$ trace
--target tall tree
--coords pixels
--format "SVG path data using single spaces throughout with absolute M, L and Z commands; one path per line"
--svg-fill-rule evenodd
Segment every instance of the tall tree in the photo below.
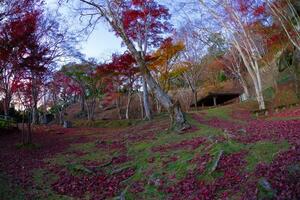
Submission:
M 275 23 L 279 24 L 283 31 L 286 35 L 291 43 L 300 51 L 300 34 L 299 29 L 300 25 L 299 8 L 299 3 L 295 0 L 274 0 L 276 1 L 266 0 L 267 4 L 263 5 L 257 12 L 259 12 L 266 15 L 271 15 L 275 21 Z
M 112 61 L 98 66 L 98 74 L 101 76 L 110 76 L 111 80 L 115 83 L 115 92 L 118 93 L 118 97 L 120 97 L 122 92 L 123 93 L 127 95 L 127 99 L 125 115 L 126 119 L 129 119 L 129 111 L 132 98 L 133 94 L 134 94 L 135 90 L 138 90 L 140 85 L 137 82 L 138 77 L 139 79 L 138 73 L 138 69 L 136 65 L 136 62 L 132 55 L 128 52 L 124 52 L 124 53 L 119 55 L 117 54 L 113 54 L 112 57 Z M 120 99 L 116 98 L 118 110 L 119 110 L 119 115 L 121 119 L 123 117 L 122 116 L 120 112 L 121 110 L 118 100 Z
M 6 0 L 1 2 L 0 25 L 0 92 L 3 97 L 2 101 L 3 105 L 4 114 L 8 116 L 8 111 L 13 96 L 16 91 L 23 73 L 22 71 L 24 66 L 22 65 L 21 61 L 26 52 L 28 45 L 30 42 L 30 37 L 35 29 L 35 24 L 37 13 L 32 6 L 34 2 L 38 4 L 38 1 L 27 1 L 23 0 L 19 1 L 8 1 Z
M 255 91 L 257 101 L 259 105 L 259 109 L 264 109 L 266 108 L 264 99 L 262 91 L 263 91 L 262 81 L 259 61 L 262 59 L 263 53 L 261 44 L 263 44 L 265 39 L 251 29 L 253 24 L 257 22 L 262 22 L 266 17 L 257 12 L 257 9 L 263 5 L 263 2 L 257 2 L 253 0 L 249 1 L 241 1 L 237 0 L 233 1 L 214 1 L 208 2 L 201 0 L 200 2 L 205 8 L 208 12 L 216 21 L 226 32 L 228 40 L 237 51 L 240 55 L 247 70 L 251 78 Z
M 146 60 L 146 56 L 150 48 L 159 46 L 159 45 L 163 39 L 163 35 L 171 30 L 171 26 L 168 22 L 170 15 L 167 9 L 153 0 L 124 0 L 120 1 L 112 0 L 101 1 L 85 0 L 79 0 L 81 3 L 81 10 L 83 15 L 87 14 L 92 17 L 98 22 L 98 19 L 101 18 L 108 23 L 117 36 L 119 36 L 127 47 L 130 52 L 134 57 L 139 67 L 140 72 L 155 95 L 162 105 L 169 111 L 173 127 L 178 130 L 183 130 L 189 127 L 189 125 L 186 120 L 178 102 L 173 102 L 171 98 L 164 92 L 152 76 L 148 68 Z
M 59 123 L 59 124 L 63 124 L 64 117 L 63 114 L 64 114 L 66 109 L 71 103 L 74 97 L 79 96 L 81 92 L 80 86 L 74 80 L 67 76 L 63 73 L 63 72 L 59 71 L 58 72 L 54 72 L 52 76 L 52 79 L 48 85 L 47 84 L 49 98 L 48 103 L 51 107 L 51 109 L 57 116 Z

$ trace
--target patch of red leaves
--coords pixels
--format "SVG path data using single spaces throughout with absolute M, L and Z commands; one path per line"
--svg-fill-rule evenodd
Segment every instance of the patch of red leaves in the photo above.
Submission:
M 190 161 L 192 163 L 197 165 L 196 169 L 197 171 L 197 173 L 201 174 L 205 172 L 206 167 L 207 163 L 211 161 L 211 156 L 207 153 L 203 154 L 205 155 L 199 155 L 195 157 L 195 158 Z
M 15 144 L 20 141 L 21 135 L 17 133 L 15 134 L 1 135 L 0 146 L 0 169 L 4 171 L 8 175 L 14 178 L 13 182 L 24 188 L 33 187 L 32 175 L 31 171 L 37 168 L 45 168 L 47 164 L 42 160 L 64 150 L 68 147 L 70 143 L 64 139 L 68 136 L 64 135 L 60 135 L 44 132 L 37 132 L 33 134 L 33 139 L 34 143 L 38 145 L 35 149 L 23 148 L 18 149 Z
M 263 164 L 258 165 L 254 174 L 258 177 L 264 177 L 270 182 L 272 186 L 276 191 L 276 199 L 300 199 L 300 146 L 299 146 L 284 152 L 280 153 L 276 159 L 269 165 Z
M 261 119 L 256 120 L 252 119 L 249 119 L 247 124 L 237 124 L 233 122 L 220 119 L 215 119 L 205 120 L 199 116 L 194 116 L 199 122 L 207 125 L 225 130 L 237 141 L 245 143 L 253 143 L 259 141 L 265 140 L 277 142 L 283 140 L 287 140 L 293 146 L 288 151 L 279 153 L 271 164 L 259 164 L 254 172 L 250 174 L 241 171 L 245 164 L 243 159 L 245 152 L 234 154 L 221 158 L 217 170 L 223 172 L 224 176 L 219 177 L 214 183 L 215 191 L 210 191 L 214 193 L 221 190 L 226 190 L 226 192 L 222 193 L 221 197 L 226 199 L 229 196 L 241 190 L 241 187 L 243 187 L 242 199 L 256 199 L 258 192 L 257 187 L 259 179 L 263 177 L 269 181 L 273 189 L 276 190 L 276 199 L 300 199 L 300 171 L 299 167 L 300 159 L 300 120 L 276 121 L 268 121 Z M 295 169 L 290 172 L 294 165 Z M 200 170 L 204 167 L 200 165 Z
M 198 181 L 194 173 L 190 172 L 185 179 L 184 179 L 180 181 L 176 184 L 171 186 L 164 189 L 164 192 L 170 194 L 168 199 L 176 200 L 195 199 L 199 199 L 208 200 L 213 199 L 215 190 L 214 186 L 207 184 L 206 185 L 204 181 Z
M 198 128 L 197 127 L 192 125 L 192 126 L 183 132 L 182 134 L 192 133 L 197 131 L 200 129 Z
M 131 158 L 126 155 L 121 155 L 116 157 L 115 156 L 112 160 L 112 163 L 115 164 L 121 164 L 129 161 L 133 159 Z
M 247 110 L 235 110 L 231 113 L 231 117 L 234 119 L 246 121 L 250 119 L 252 119 L 251 112 L 250 112 Z
M 60 179 L 52 185 L 54 190 L 60 194 L 74 197 L 81 198 L 88 192 L 92 195 L 92 199 L 98 199 L 96 200 L 111 198 L 117 195 L 120 191 L 122 187 L 121 182 L 131 177 L 135 173 L 135 169 L 127 169 L 113 175 L 109 175 L 102 173 L 100 173 L 94 176 L 86 176 L 78 177 L 71 175 L 66 171 L 63 170 L 59 173 Z
M 300 117 L 300 108 L 291 108 L 293 109 L 288 109 L 279 113 L 272 113 L 274 114 L 270 117 L 288 118 L 291 117 Z
M 193 150 L 197 148 L 201 145 L 205 143 L 206 142 L 206 138 L 202 137 L 198 137 L 188 140 L 184 140 L 178 143 L 174 143 L 163 145 L 157 147 L 153 147 L 152 150 L 154 152 L 164 152 L 172 150 L 180 149 Z
M 231 191 L 236 192 L 240 191 L 242 189 L 240 187 L 242 183 L 246 182 L 248 176 L 244 171 L 244 167 L 246 166 L 246 162 L 244 159 L 247 153 L 245 152 L 237 152 L 239 153 L 235 153 L 228 155 L 222 156 L 219 162 L 216 170 L 223 173 L 223 175 L 216 180 L 214 184 L 214 185 L 218 191 L 226 189 Z
M 249 119 L 247 124 L 240 124 L 229 121 L 216 118 L 206 120 L 202 117 L 198 115 L 194 115 L 194 118 L 199 122 L 213 127 L 218 128 L 225 130 L 236 140 L 240 142 L 247 143 L 252 143 L 263 140 L 279 141 L 280 140 L 288 140 L 291 144 L 300 143 L 300 134 L 298 134 L 300 131 L 300 120 L 276 121 L 267 121 L 262 119 L 254 120 Z
M 144 186 L 145 188 L 145 183 L 142 181 L 137 181 L 135 182 L 131 185 L 129 190 L 130 192 L 135 194 L 138 193 L 143 192 L 145 190 Z
M 163 166 L 166 166 L 170 163 L 175 162 L 179 159 L 178 158 L 177 156 L 170 156 L 172 157 L 167 157 L 169 158 L 163 161 Z
M 97 143 L 96 147 L 107 150 L 107 151 L 112 150 L 124 150 L 124 151 L 126 150 L 126 146 L 125 146 L 124 142 L 120 141 L 113 141 L 111 142 L 101 141 Z
M 239 191 L 241 184 L 247 180 L 247 175 L 243 170 L 246 163 L 244 159 L 246 152 L 241 152 L 222 156 L 218 164 L 217 171 L 225 174 L 214 181 L 210 183 L 197 179 L 197 175 L 203 174 L 208 163 L 211 159 L 209 155 L 207 154 L 198 157 L 192 160 L 193 163 L 197 163 L 197 168 L 193 171 L 188 174 L 186 178 L 176 184 L 165 189 L 165 192 L 171 193 L 170 198 L 175 200 L 188 199 L 217 199 L 217 195 L 219 191 L 227 190 L 227 194 L 220 194 L 227 196 L 229 189 L 232 193 Z

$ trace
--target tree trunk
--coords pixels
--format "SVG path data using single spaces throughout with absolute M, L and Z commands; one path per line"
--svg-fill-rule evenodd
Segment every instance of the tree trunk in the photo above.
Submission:
M 143 77 L 143 100 L 145 113 L 145 117 L 147 120 L 151 120 L 152 118 L 152 114 L 150 108 L 149 97 L 147 83 L 145 79 Z
M 157 113 L 161 113 L 161 105 L 159 101 L 155 98 L 156 106 Z
M 9 109 L 11 100 L 11 96 L 8 94 L 6 94 L 6 96 L 3 100 L 3 109 L 5 117 L 6 120 L 9 115 Z
M 154 79 L 151 75 L 145 65 L 143 74 L 145 79 L 147 83 L 154 93 L 156 98 L 158 99 L 163 107 L 168 110 L 171 120 L 171 125 L 173 129 L 180 132 L 189 128 L 191 128 L 189 124 L 186 120 L 184 115 L 181 109 L 180 105 L 178 101 L 174 102 L 171 99 L 161 88 Z
M 32 142 L 32 131 L 31 127 L 32 121 L 31 123 L 32 115 L 32 114 L 29 110 L 28 115 L 28 117 L 27 130 L 28 128 L 27 133 L 26 144 L 31 144 Z
M 240 77 L 239 81 L 243 89 L 245 96 L 245 100 L 248 100 L 250 97 L 250 95 L 248 87 L 245 80 L 244 81 L 243 77 Z
M 129 91 L 128 96 L 126 108 L 126 119 L 129 119 L 129 113 L 130 105 L 132 98 L 132 93 L 133 92 Z
M 23 111 L 22 118 L 22 144 L 25 144 L 25 111 Z
M 140 93 L 138 93 L 139 98 L 140 102 L 141 115 L 141 119 L 144 119 L 144 110 L 143 103 L 142 94 Z
M 38 124 L 38 98 L 39 92 L 37 88 L 38 86 L 36 78 L 36 75 L 34 74 L 31 76 L 33 77 L 32 84 L 32 90 L 31 88 L 32 96 L 32 101 L 33 101 L 31 117 L 32 117 L 32 124 Z
M 32 124 L 38 124 L 38 112 L 37 105 L 35 104 L 32 110 L 32 116 L 31 114 L 32 118 Z
M 91 101 L 86 100 L 86 105 L 87 113 L 88 121 L 93 121 L 94 119 L 94 113 L 96 104 L 96 100 L 94 98 L 90 100 Z
M 181 131 L 191 127 L 190 126 L 187 122 L 184 116 L 179 104 L 177 103 L 174 104 L 168 94 L 164 92 L 156 81 L 155 81 L 147 67 L 146 62 L 144 56 L 142 52 L 138 51 L 133 43 L 126 34 L 123 28 L 114 23 L 113 21 L 107 20 L 110 24 L 113 29 L 120 33 L 120 36 L 127 47 L 131 53 L 132 53 L 136 60 L 140 70 L 141 74 L 145 80 L 147 84 L 152 91 L 153 91 L 155 96 L 160 102 L 163 107 L 169 112 L 172 123 L 172 127 L 176 130 Z
M 295 48 L 295 52 L 293 58 L 294 71 L 295 81 L 295 90 L 298 97 L 299 97 L 299 70 L 300 66 L 299 68 L 300 64 L 300 50 L 296 49 Z
M 81 112 L 84 113 L 85 111 L 85 95 L 83 95 L 85 94 L 81 95 L 80 102 L 81 108 Z
M 256 98 L 259 105 L 259 109 L 262 110 L 266 109 L 264 100 L 262 91 L 260 90 L 256 82 L 254 82 L 256 95 Z
M 196 110 L 198 110 L 198 106 L 197 103 L 198 105 L 197 91 L 196 90 L 192 90 L 194 98 L 194 103 Z
M 120 97 L 118 96 L 116 100 L 116 106 L 119 118 L 121 121 L 122 118 L 120 104 Z
M 64 121 L 63 116 L 64 110 L 62 109 L 63 110 L 59 110 L 59 124 L 62 125 L 63 125 L 63 119 Z

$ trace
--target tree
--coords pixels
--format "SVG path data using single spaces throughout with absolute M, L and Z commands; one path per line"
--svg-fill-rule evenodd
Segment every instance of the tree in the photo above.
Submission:
M 236 49 L 232 48 L 233 49 L 229 49 L 227 53 L 224 55 L 223 56 L 220 61 L 223 65 L 225 71 L 228 72 L 229 76 L 235 80 L 237 80 L 243 88 L 245 100 L 248 100 L 250 97 L 250 95 L 247 82 L 245 78 L 247 71 L 243 63 L 242 59 L 236 51 Z
M 86 91 L 86 98 L 87 98 L 85 102 L 86 103 L 87 113 L 88 120 L 94 120 L 94 114 L 96 106 L 96 100 L 100 100 L 99 101 L 103 98 L 105 89 L 105 84 L 102 79 L 102 77 L 97 74 L 95 70 L 88 72 L 87 76 L 84 76 L 85 85 Z
M 68 64 L 63 66 L 61 70 L 64 74 L 68 76 L 77 83 L 80 87 L 81 92 L 80 93 L 80 101 L 81 113 L 84 114 L 85 114 L 86 109 L 85 108 L 85 104 L 86 96 L 85 87 L 84 76 L 86 76 L 86 72 L 88 67 L 88 64 L 86 63 L 78 64 L 74 63 L 70 63 Z
M 157 80 L 162 88 L 166 93 L 170 90 L 171 84 L 171 80 L 179 76 L 186 71 L 186 66 L 178 65 L 178 62 L 177 62 L 181 52 L 184 50 L 185 46 L 181 41 L 173 43 L 172 38 L 167 38 L 162 44 L 158 50 L 156 51 L 151 55 L 152 57 L 150 62 L 149 67 L 155 73 L 156 77 Z
M 185 47 L 184 43 L 180 41 L 176 42 L 174 42 L 172 38 L 167 38 L 161 45 L 159 49 L 158 49 L 151 55 L 149 67 L 154 77 L 161 87 L 164 92 L 168 93 L 171 88 L 172 81 L 182 75 L 186 70 L 186 66 L 179 64 L 178 60 L 181 52 L 183 51 Z M 157 103 L 158 110 L 159 112 L 161 107 L 158 101 L 156 99 Z
M 58 71 L 53 73 L 52 77 L 52 81 L 48 84 L 48 88 L 49 96 L 50 96 L 49 103 L 53 112 L 56 114 L 58 114 L 57 118 L 59 119 L 59 124 L 62 124 L 64 119 L 63 120 L 63 115 L 66 109 L 71 103 L 74 97 L 80 95 L 81 92 L 80 87 L 74 80 L 67 76 L 62 72 Z
M 11 101 L 13 96 L 16 92 L 18 88 L 19 83 L 22 76 L 22 66 L 21 62 L 22 58 L 26 52 L 30 38 L 35 27 L 35 20 L 37 12 L 33 10 L 31 2 L 22 0 L 20 1 L 11 1 L 13 2 L 3 1 L 1 2 L 2 10 L 1 8 L 0 19 L 1 23 L 0 28 L 0 92 L 3 97 L 2 101 L 4 113 L 7 117 Z
M 194 103 L 197 110 L 198 94 L 197 94 L 199 86 L 203 84 L 204 77 L 203 73 L 206 67 L 200 62 L 202 62 L 201 58 L 205 55 L 206 51 L 205 52 L 206 46 L 206 42 L 202 34 L 198 34 L 198 29 L 197 25 L 200 23 L 196 22 L 192 23 L 188 19 L 177 31 L 175 37 L 179 40 L 184 41 L 185 49 L 181 52 L 179 61 L 181 65 L 182 65 L 188 68 L 182 75 L 182 79 L 187 86 L 191 89 L 193 95 Z
M 300 51 L 300 34 L 299 29 L 300 25 L 299 8 L 299 2 L 297 5 L 297 1 L 293 0 L 274 0 L 276 1 L 267 0 L 266 2 L 267 4 L 262 7 L 261 6 L 260 12 L 264 14 L 268 14 L 268 8 L 270 12 L 269 16 L 270 15 L 275 19 L 275 23 L 279 24 L 283 31 L 286 35 L 291 43 Z
M 259 13 L 257 13 L 257 9 L 264 4 L 262 2 L 254 3 L 254 1 L 225 1 L 219 2 L 213 1 L 208 6 L 208 2 L 200 1 L 200 2 L 209 12 L 209 13 L 226 32 L 228 38 L 230 43 L 237 51 L 241 57 L 246 68 L 250 76 L 255 89 L 256 97 L 257 101 L 259 105 L 259 109 L 265 109 L 265 103 L 262 91 L 262 82 L 260 72 L 260 68 L 259 61 L 263 56 L 263 52 L 260 44 L 265 42 L 265 38 L 262 38 L 261 36 L 251 29 L 253 24 L 257 22 L 261 22 L 266 18 Z
M 98 2 L 91 0 L 80 0 L 81 4 L 81 10 L 83 15 L 89 14 L 92 18 L 93 16 L 97 23 L 99 18 L 100 17 L 109 24 L 112 29 L 121 39 L 135 59 L 139 67 L 140 72 L 150 88 L 154 93 L 156 97 L 165 108 L 169 111 L 173 127 L 178 130 L 183 130 L 189 127 L 178 102 L 173 102 L 169 96 L 161 89 L 159 85 L 152 76 L 147 66 L 146 57 L 148 50 L 152 47 L 157 47 L 163 39 L 163 34 L 171 30 L 168 20 L 170 17 L 168 10 L 163 6 L 158 4 L 153 0 L 143 0 L 139 1 L 133 0 L 115 1 L 111 0 Z M 92 15 L 91 16 L 91 12 L 96 14 Z M 89 13 L 85 13 L 86 10 Z
M 63 66 L 62 71 L 65 75 L 71 78 L 80 87 L 81 103 L 81 112 L 84 116 L 86 112 L 88 120 L 94 120 L 94 113 L 96 106 L 96 101 L 97 99 L 101 99 L 104 93 L 103 90 L 104 86 L 101 80 L 101 77 L 98 76 L 96 72 L 97 65 L 98 64 L 93 61 L 86 61 L 84 62 L 79 64 L 71 63 L 67 65 Z
M 126 119 L 129 119 L 129 110 L 132 98 L 132 96 L 135 90 L 136 90 L 141 86 L 137 83 L 138 75 L 138 69 L 136 66 L 136 62 L 132 55 L 128 52 L 124 52 L 123 54 L 114 54 L 113 53 L 111 62 L 104 64 L 100 65 L 97 70 L 101 77 L 102 76 L 109 76 L 112 81 L 115 85 L 115 92 L 118 93 L 118 97 L 123 93 L 121 92 L 126 93 L 127 97 L 126 110 L 125 115 Z M 119 115 L 121 119 L 122 118 L 120 110 L 121 110 L 119 103 L 119 98 L 117 98 L 116 101 L 117 107 L 119 111 Z

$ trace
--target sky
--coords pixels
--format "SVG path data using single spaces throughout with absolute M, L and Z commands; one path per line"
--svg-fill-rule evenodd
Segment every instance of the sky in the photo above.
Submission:
M 104 23 L 99 23 L 92 33 L 87 37 L 85 37 L 85 40 L 79 43 L 78 47 L 82 53 L 86 55 L 86 58 L 95 58 L 100 61 L 106 61 L 110 59 L 113 53 L 122 53 L 127 49 L 121 45 L 121 39 L 116 37 L 114 33 L 110 32 L 108 26 Z M 45 0 L 48 8 L 56 10 L 58 0 Z M 173 0 L 158 0 L 158 2 L 166 5 L 169 9 L 175 6 Z M 80 23 L 78 19 L 74 19 L 71 21 L 71 25 L 76 27 L 76 23 L 77 25 L 78 28 Z M 67 16 L 71 9 L 66 9 L 63 8 L 59 11 L 63 14 Z M 174 21 L 178 21 L 174 17 L 174 13 L 172 17 Z
M 120 53 L 125 51 L 126 49 L 125 48 L 121 46 L 121 39 L 116 37 L 113 33 L 109 31 L 108 26 L 104 23 L 99 23 L 93 32 L 89 35 L 85 36 L 81 42 L 76 46 L 80 49 L 81 53 L 85 54 L 87 58 L 95 58 L 101 61 L 105 61 L 109 59 L 113 53 Z M 55 9 L 57 7 L 57 3 L 55 3 L 59 0 L 46 0 L 47 7 L 51 9 Z M 81 23 L 76 19 L 75 18 L 73 22 L 75 27 L 77 23 Z M 68 10 L 61 10 L 61 12 L 68 12 Z

